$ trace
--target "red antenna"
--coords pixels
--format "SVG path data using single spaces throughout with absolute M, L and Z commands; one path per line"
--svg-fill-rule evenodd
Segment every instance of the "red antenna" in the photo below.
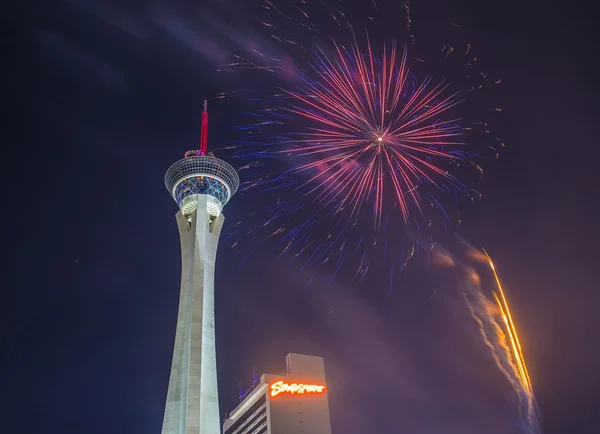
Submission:
M 208 128 L 208 119 L 207 104 L 207 100 L 204 100 L 203 110 L 202 117 L 201 131 L 200 146 L 200 151 L 201 155 L 207 155 L 207 150 Z

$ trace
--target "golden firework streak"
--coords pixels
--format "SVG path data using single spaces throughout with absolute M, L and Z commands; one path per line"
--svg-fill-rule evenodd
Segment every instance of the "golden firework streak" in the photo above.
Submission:
M 497 273 L 492 260 L 488 253 L 484 250 L 485 256 L 495 276 L 498 292 L 492 291 L 502 315 L 503 320 L 506 325 L 507 332 L 511 343 L 513 357 L 518 368 L 522 385 L 527 392 L 532 395 L 533 391 L 523 355 L 517 332 L 510 311 L 507 300 Z

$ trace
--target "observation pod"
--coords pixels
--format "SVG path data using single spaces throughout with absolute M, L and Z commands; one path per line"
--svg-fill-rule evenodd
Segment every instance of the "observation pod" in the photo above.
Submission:
M 173 164 L 167 171 L 165 177 L 166 188 L 177 203 L 183 215 L 189 219 L 198 207 L 198 195 L 207 195 L 207 211 L 213 219 L 220 215 L 223 208 L 236 192 L 239 186 L 239 176 L 233 167 L 224 161 L 212 156 L 206 156 L 197 151 L 186 152 L 186 157 Z

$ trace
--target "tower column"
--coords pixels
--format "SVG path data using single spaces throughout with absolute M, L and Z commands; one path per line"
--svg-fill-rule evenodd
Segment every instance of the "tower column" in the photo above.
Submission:
M 162 434 L 220 434 L 215 331 L 214 279 L 215 265 L 218 243 L 224 220 L 222 210 L 239 188 L 239 176 L 232 166 L 210 153 L 206 156 L 207 123 L 206 102 L 203 117 L 202 149 L 185 152 L 185 157 L 171 165 L 165 175 L 165 186 L 180 208 L 176 216 L 180 237 L 182 265 L 181 286 L 174 349 L 162 429 Z
M 210 196 L 203 194 L 196 194 L 194 198 L 198 205 L 195 212 L 187 217 L 180 210 L 176 216 L 180 237 L 182 257 L 182 273 L 179 306 L 174 350 L 162 430 L 162 434 L 220 434 L 220 425 L 218 399 L 215 333 L 214 297 L 214 270 L 218 242 L 224 219 L 222 212 L 217 217 L 208 212 Z

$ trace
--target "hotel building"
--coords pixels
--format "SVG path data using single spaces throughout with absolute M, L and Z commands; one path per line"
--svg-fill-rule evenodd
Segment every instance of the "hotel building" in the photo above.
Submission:
M 258 382 L 246 395 L 242 401 L 234 410 L 227 414 L 223 427 L 223 434 L 331 434 L 331 427 L 328 400 L 328 395 L 323 358 L 292 353 L 286 356 L 286 373 L 282 375 L 270 374 L 263 374 Z

